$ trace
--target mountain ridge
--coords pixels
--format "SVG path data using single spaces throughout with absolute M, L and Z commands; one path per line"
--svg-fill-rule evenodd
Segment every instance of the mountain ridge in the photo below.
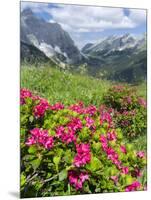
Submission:
M 48 57 L 55 56 L 62 54 L 64 56 L 64 60 L 62 60 L 66 63 L 72 64 L 76 64 L 80 62 L 82 60 L 82 56 L 80 52 L 74 43 L 74 42 L 68 33 L 62 29 L 62 27 L 57 23 L 49 23 L 42 19 L 35 16 L 32 10 L 28 9 L 27 10 L 23 10 L 21 14 L 21 39 L 22 41 L 28 43 L 26 44 L 31 44 L 35 46 L 45 53 Z M 57 49 L 59 51 L 56 51 L 56 47 Z
M 21 14 L 21 46 L 24 45 L 24 48 L 21 48 L 22 54 L 21 60 L 24 56 L 23 54 L 33 59 L 34 58 L 27 53 L 32 49 L 32 55 L 35 56 L 35 60 L 38 59 L 35 53 L 36 51 L 42 60 L 50 59 L 54 63 L 59 66 L 65 68 L 78 71 L 81 67 L 79 66 L 84 65 L 88 74 L 100 78 L 104 78 L 131 82 L 146 79 L 147 75 L 147 63 L 146 34 L 141 36 L 137 37 L 129 33 L 121 35 L 112 35 L 102 38 L 94 43 L 87 43 L 80 51 L 68 33 L 64 31 L 60 24 L 56 23 L 50 23 L 34 15 L 31 9 L 24 9 Z M 33 46 L 36 48 L 31 48 Z M 41 56 L 45 56 L 42 58 Z M 26 54 L 25 49 L 27 52 Z

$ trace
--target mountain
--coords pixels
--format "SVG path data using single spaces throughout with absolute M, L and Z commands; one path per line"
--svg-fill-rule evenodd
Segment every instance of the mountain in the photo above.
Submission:
M 82 50 L 83 53 L 96 52 L 102 52 L 102 51 L 107 53 L 114 50 L 119 50 L 119 51 L 124 49 L 126 48 L 130 48 L 135 46 L 136 45 L 136 41 L 134 37 L 133 38 L 130 34 L 127 34 L 119 36 L 117 35 L 113 35 L 106 37 L 100 41 L 95 43 L 96 44 L 91 45 L 91 46 L 87 46 L 87 43 L 86 45 L 83 49 Z
M 36 47 L 30 44 L 28 44 L 23 42 L 22 41 L 20 46 L 21 46 L 20 52 L 21 62 L 22 63 L 38 64 L 41 63 L 39 64 L 47 63 L 52 64 L 50 65 L 54 66 L 57 64 L 54 61 L 49 58 L 41 51 Z
M 85 53 L 87 53 L 87 49 L 90 49 L 93 45 L 93 43 L 87 43 L 82 49 L 81 51 Z
M 106 37 L 95 43 L 91 45 L 87 44 L 81 49 L 82 53 L 86 55 L 88 59 L 87 64 L 88 62 L 88 69 L 89 73 L 94 75 L 95 76 L 99 76 L 108 78 L 108 79 L 124 81 L 129 82 L 133 82 L 142 80 L 146 79 L 147 73 L 147 57 L 146 40 L 146 36 L 145 34 L 140 37 L 134 37 L 133 35 L 129 34 L 119 35 L 113 35 Z
M 43 19 L 39 18 L 33 13 L 31 9 L 27 8 L 27 9 L 23 10 L 21 14 L 21 41 L 27 44 L 33 45 L 34 46 L 44 53 L 47 57 L 52 58 L 58 62 L 62 62 L 70 64 L 79 64 L 83 58 L 83 56 L 75 45 L 69 34 L 65 31 L 62 28 L 58 23 L 49 23 L 47 22 Z
M 79 50 L 74 42 L 68 33 L 62 28 L 60 24 L 56 23 L 50 23 L 39 17 L 34 14 L 29 8 L 22 11 L 21 14 L 21 61 L 38 62 L 49 62 L 58 66 L 78 72 L 82 70 L 91 75 L 100 78 L 104 78 L 113 80 L 131 82 L 131 83 L 139 81 L 146 79 L 147 75 L 147 57 L 146 38 L 146 34 L 137 37 L 131 34 L 117 35 L 112 35 L 102 38 L 98 41 L 94 43 L 89 43 L 84 46 L 81 51 Z

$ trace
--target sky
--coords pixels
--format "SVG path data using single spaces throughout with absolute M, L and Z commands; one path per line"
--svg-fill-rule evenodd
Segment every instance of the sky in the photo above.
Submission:
M 35 15 L 46 20 L 48 22 L 52 23 L 56 22 L 60 24 L 65 31 L 67 31 L 78 47 L 81 48 L 88 43 L 93 43 L 100 40 L 104 37 L 111 35 L 119 35 L 127 33 L 130 33 L 134 35 L 139 35 L 146 32 L 146 10 L 142 9 L 117 8 L 111 7 L 86 6 L 73 5 L 63 4 L 45 3 L 25 2 L 21 2 L 21 11 L 27 8 L 31 8 Z

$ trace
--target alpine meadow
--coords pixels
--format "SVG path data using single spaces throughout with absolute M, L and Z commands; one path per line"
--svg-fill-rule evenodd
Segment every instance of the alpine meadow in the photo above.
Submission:
M 20 173 L 20 198 L 63 196 L 68 195 L 140 191 L 147 190 L 147 46 L 146 23 L 146 10 L 140 9 L 104 7 L 48 3 L 28 2 L 22 1 L 21 5 L 20 26 L 20 58 L 21 62 L 20 71 L 20 144 L 21 157 L 20 164 L 21 169 Z

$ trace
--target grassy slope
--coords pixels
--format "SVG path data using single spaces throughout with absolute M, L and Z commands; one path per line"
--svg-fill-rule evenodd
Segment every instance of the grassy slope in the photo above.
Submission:
M 86 105 L 93 104 L 97 106 L 99 106 L 102 102 L 102 98 L 103 94 L 107 92 L 108 88 L 112 86 L 114 84 L 111 82 L 102 80 L 98 80 L 92 77 L 75 74 L 73 75 L 67 72 L 61 71 L 58 70 L 53 68 L 47 67 L 40 68 L 30 67 L 23 66 L 21 69 L 21 87 L 24 87 L 29 89 L 33 92 L 37 93 L 39 95 L 48 99 L 50 103 L 55 103 L 60 101 L 61 102 L 67 105 L 74 103 L 80 100 L 82 100 Z M 141 136 L 133 141 L 134 144 L 138 150 L 146 150 L 146 136 Z M 137 87 L 138 89 L 138 94 L 143 97 L 146 98 L 146 84 L 144 83 Z
M 43 68 L 26 67 L 22 67 L 21 70 L 21 87 L 24 87 L 30 89 L 31 91 L 35 91 L 40 95 L 44 97 L 49 98 L 48 99 L 50 103 L 54 103 L 60 101 L 64 103 L 65 104 L 69 104 L 74 103 L 80 100 L 84 102 L 86 105 L 91 104 L 93 104 L 99 106 L 102 100 L 102 96 L 108 89 L 111 85 L 111 82 L 106 81 L 98 80 L 92 77 L 84 76 L 76 74 L 72 75 L 71 73 L 66 72 L 57 70 L 57 69 L 47 67 Z
M 146 100 L 147 98 L 147 86 L 146 82 L 144 82 L 137 87 L 138 95 L 139 95 L 145 98 Z

